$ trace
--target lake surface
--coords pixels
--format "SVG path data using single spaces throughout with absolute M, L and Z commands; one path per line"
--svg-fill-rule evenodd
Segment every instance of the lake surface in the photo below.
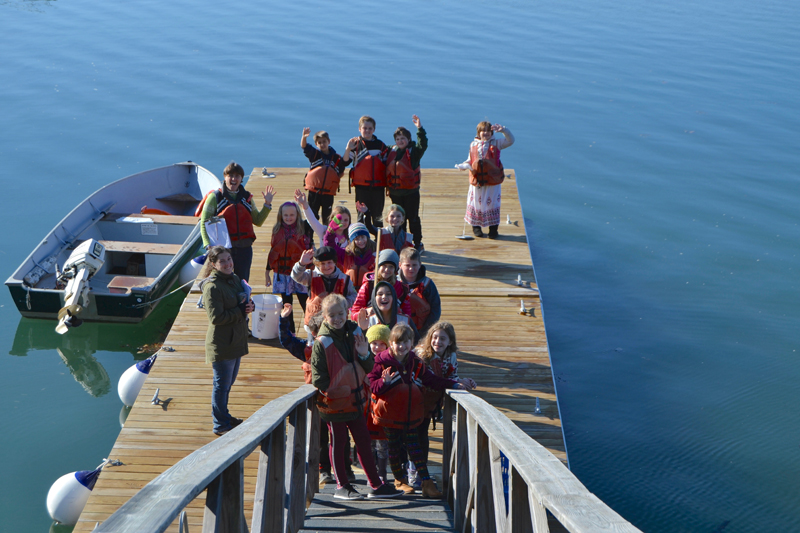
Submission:
M 378 136 L 388 142 L 398 124 L 411 128 L 411 114 L 419 114 L 431 140 L 422 167 L 447 167 L 464 160 L 477 123 L 485 119 L 506 125 L 518 139 L 502 158 L 517 174 L 542 301 L 572 470 L 593 493 L 647 532 L 800 531 L 800 425 L 795 405 L 800 374 L 798 288 L 800 128 L 800 6 L 789 1 L 744 1 L 433 2 L 255 3 L 53 0 L 0 0 L 0 175 L 7 192 L 0 257 L 6 277 L 61 217 L 96 188 L 135 172 L 190 159 L 217 173 L 233 158 L 245 167 L 305 165 L 299 146 L 302 127 L 327 130 L 340 153 L 363 113 L 376 118 Z M 95 468 L 110 450 L 119 429 L 118 377 L 138 358 L 138 347 L 159 338 L 177 304 L 171 301 L 142 326 L 85 326 L 61 340 L 51 333 L 53 323 L 21 320 L 6 290 L 0 291 L 0 399 L 2 403 L 0 531 L 43 532 L 51 528 L 44 501 L 50 484 L 66 472 Z

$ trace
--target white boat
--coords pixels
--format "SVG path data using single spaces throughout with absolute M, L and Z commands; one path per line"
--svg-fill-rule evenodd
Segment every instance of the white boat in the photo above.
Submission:
M 221 187 L 221 182 L 208 170 L 189 161 L 147 171 L 120 179 L 98 190 L 77 206 L 49 232 L 6 282 L 16 306 L 24 317 L 53 319 L 62 318 L 67 308 L 81 321 L 116 322 L 138 322 L 145 318 L 176 282 L 182 267 L 198 253 L 202 243 L 198 217 L 194 216 L 195 208 L 207 193 Z M 93 252 L 84 254 L 90 267 L 82 270 L 75 268 L 75 254 L 88 248 Z M 81 281 L 80 289 L 72 290 L 77 281 Z

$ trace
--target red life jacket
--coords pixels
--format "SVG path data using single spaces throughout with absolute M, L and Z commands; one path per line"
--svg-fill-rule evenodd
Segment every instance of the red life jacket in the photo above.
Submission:
M 302 368 L 304 372 L 304 380 L 306 384 L 312 384 L 312 370 L 310 362 L 312 351 L 312 345 L 307 345 L 304 351 L 306 361 L 302 363 Z
M 395 249 L 394 245 L 394 241 L 392 237 L 392 230 L 388 228 L 381 228 L 380 241 L 380 250 L 389 249 Z M 406 232 L 406 239 L 401 248 L 402 249 L 410 247 L 414 247 L 413 240 L 413 236 L 410 232 Z
M 373 271 L 375 267 L 375 260 L 374 253 L 371 254 L 372 258 L 366 263 L 360 266 L 356 265 L 355 257 L 347 252 L 344 256 L 343 262 L 340 268 L 345 274 L 349 276 L 354 286 L 359 287 L 362 285 L 364 277 L 366 274 Z
M 386 179 L 385 166 L 379 155 L 371 155 L 368 153 L 359 159 L 349 173 L 351 184 L 355 186 L 361 186 L 386 187 Z M 364 148 L 366 152 L 366 145 L 362 139 L 359 139 Z
M 253 195 L 248 192 L 241 186 L 237 192 L 234 200 L 232 201 L 225 195 L 222 189 L 210 192 L 200 203 L 196 209 L 195 216 L 200 216 L 207 200 L 212 193 L 216 196 L 217 206 L 215 216 L 224 218 L 232 242 L 243 239 L 256 239 L 252 221 L 252 209 Z
M 305 234 L 297 235 L 293 230 L 290 234 L 282 224 L 277 233 L 272 234 L 271 248 L 268 256 L 267 263 L 270 269 L 280 274 L 290 274 L 293 266 L 300 258 L 304 250 L 310 248 L 310 242 Z M 297 224 L 302 224 L 302 221 L 298 221 Z
M 502 183 L 505 177 L 503 167 L 500 161 L 500 151 L 495 142 L 490 142 L 489 147 L 487 148 L 484 159 L 480 159 L 477 144 L 471 145 L 469 160 L 471 167 L 470 172 L 470 184 L 474 186 L 497 185 Z
M 427 415 L 437 410 L 440 406 L 445 393 L 444 391 L 436 390 L 425 387 L 423 391 L 424 403 L 424 412 Z M 433 357 L 427 364 L 434 374 L 439 377 L 443 377 L 442 361 L 440 357 Z
M 363 411 L 367 397 L 366 395 L 365 382 L 366 373 L 361 366 L 355 361 L 348 363 L 335 346 L 332 338 L 328 336 L 319 336 L 315 341 L 321 343 L 325 350 L 326 361 L 330 378 L 330 383 L 326 391 L 319 391 L 317 398 L 317 405 L 321 413 L 330 414 L 339 414 Z M 355 331 L 360 334 L 360 329 Z
M 321 310 L 322 301 L 329 293 L 325 291 L 325 284 L 321 276 L 312 270 L 312 276 L 309 288 L 308 299 L 306 303 L 305 320 L 305 325 L 307 325 L 312 317 Z M 349 277 L 338 271 L 338 277 L 333 290 L 333 293 L 346 296 L 347 285 L 350 281 Z
M 422 387 L 418 384 L 421 376 L 425 371 L 425 364 L 415 357 L 412 364 L 411 373 L 411 378 L 408 383 L 401 381 L 380 396 L 371 394 L 373 423 L 379 426 L 404 429 L 410 429 L 416 427 L 422 422 L 424 414 L 424 404 Z M 410 353 L 408 357 L 414 357 Z
M 411 165 L 409 150 L 407 149 L 401 158 L 397 160 L 397 150 L 393 149 L 387 156 L 386 167 L 386 177 L 387 195 L 389 190 L 404 189 L 402 190 L 416 189 L 420 187 L 421 176 L 419 166 L 415 170 Z
M 409 296 L 412 312 L 411 318 L 417 329 L 421 331 L 424 324 L 430 314 L 431 306 L 425 298 L 423 293 L 429 281 L 429 278 L 425 277 L 422 282 L 409 292 Z
M 320 194 L 335 195 L 338 190 L 341 176 L 336 169 L 327 165 L 323 164 L 310 169 L 307 173 L 304 179 L 304 187 L 306 190 Z

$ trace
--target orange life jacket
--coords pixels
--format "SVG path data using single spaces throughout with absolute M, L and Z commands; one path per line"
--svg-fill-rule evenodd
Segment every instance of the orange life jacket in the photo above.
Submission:
M 311 246 L 305 234 L 297 235 L 294 230 L 289 233 L 285 227 L 281 226 L 277 232 L 272 235 L 271 248 L 268 256 L 267 263 L 270 269 L 280 274 L 290 274 L 293 266 L 300 258 L 304 250 Z M 302 220 L 297 222 L 302 225 Z
M 339 414 L 363 411 L 367 399 L 365 385 L 366 371 L 355 361 L 348 363 L 336 347 L 332 338 L 328 336 L 319 336 L 315 341 L 321 343 L 324 348 L 330 382 L 326 391 L 319 391 L 317 398 L 317 405 L 321 413 L 330 414 Z M 356 329 L 356 334 L 360 334 L 360 329 Z
M 352 282 L 355 287 L 361 287 L 365 275 L 368 273 L 373 271 L 375 267 L 375 260 L 374 253 L 372 253 L 372 258 L 366 263 L 360 266 L 356 265 L 355 257 L 349 253 L 345 253 L 342 265 L 340 265 L 340 269 L 347 275 L 349 276 Z
M 225 195 L 222 189 L 210 192 L 200 203 L 196 209 L 195 216 L 200 216 L 204 208 L 206 202 L 210 195 L 215 195 L 217 202 L 216 216 L 224 218 L 232 242 L 243 239 L 256 239 L 252 221 L 252 209 L 253 195 L 248 192 L 241 186 L 236 194 L 236 198 L 232 201 Z
M 411 165 L 409 150 L 407 149 L 402 157 L 397 160 L 397 150 L 393 149 L 387 156 L 386 167 L 386 179 L 387 195 L 389 190 L 393 190 L 402 189 L 406 190 L 419 188 L 421 178 L 419 166 L 415 170 Z
M 421 331 L 424 324 L 430 314 L 431 306 L 425 298 L 423 293 L 427 285 L 430 280 L 427 277 L 412 290 L 410 290 L 409 296 L 412 313 L 411 318 L 417 329 Z
M 304 187 L 306 190 L 320 194 L 335 195 L 338 190 L 341 176 L 336 169 L 328 165 L 322 164 L 309 170 L 306 175 L 304 181 Z
M 349 172 L 349 177 L 352 185 L 357 186 L 386 187 L 386 179 L 385 166 L 379 155 L 371 155 L 368 153 L 358 160 L 354 166 Z M 363 140 L 359 140 L 364 147 L 365 152 L 367 150 Z
M 306 384 L 312 384 L 312 370 L 310 362 L 312 351 L 312 346 L 308 344 L 304 350 L 305 360 L 302 364 L 302 368 L 304 372 L 304 380 Z
M 322 301 L 329 293 L 325 291 L 325 284 L 321 276 L 312 270 L 312 276 L 309 288 L 308 297 L 306 304 L 305 319 L 305 325 L 307 325 L 312 317 L 321 310 Z M 333 293 L 346 296 L 347 285 L 350 281 L 349 277 L 338 271 L 338 277 L 333 290 Z
M 374 424 L 384 427 L 407 429 L 414 428 L 422 422 L 424 414 L 424 402 L 422 388 L 419 384 L 420 377 L 425 371 L 425 364 L 415 357 L 411 370 L 411 378 L 409 383 L 399 382 L 380 396 L 371 395 L 372 407 L 371 414 Z
M 490 142 L 483 159 L 480 158 L 477 144 L 471 144 L 469 160 L 471 166 L 470 171 L 470 184 L 474 186 L 496 185 L 501 184 L 504 180 L 504 170 L 500 158 L 500 151 L 495 142 Z
M 381 228 L 380 243 L 380 250 L 390 249 L 394 249 L 394 242 L 392 236 L 392 230 L 388 228 Z M 413 236 L 410 232 L 406 232 L 406 239 L 401 248 L 402 249 L 410 247 L 414 247 L 413 240 Z

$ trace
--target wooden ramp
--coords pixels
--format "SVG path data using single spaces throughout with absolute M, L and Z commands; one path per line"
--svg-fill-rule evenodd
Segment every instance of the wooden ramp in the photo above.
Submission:
M 421 213 L 425 248 L 423 260 L 442 297 L 442 318 L 455 324 L 459 347 L 459 374 L 474 378 L 480 387 L 473 392 L 499 409 L 522 429 L 566 463 L 566 453 L 540 307 L 513 170 L 503 186 L 500 239 L 456 240 L 462 232 L 467 186 L 466 172 L 423 169 Z M 204 363 L 204 341 L 207 324 L 205 312 L 195 306 L 199 293 L 193 290 L 184 303 L 164 345 L 176 351 L 162 351 L 108 457 L 125 464 L 104 469 L 74 531 L 88 533 L 153 478 L 215 437 L 211 430 L 210 400 L 212 385 L 212 368 Z M 239 375 L 231 393 L 229 407 L 234 416 L 247 417 L 269 401 L 296 389 L 304 381 L 300 364 L 274 341 L 250 339 L 250 354 L 243 359 Z M 268 185 L 276 186 L 275 207 L 292 197 L 294 189 L 300 186 L 306 169 L 269 169 L 278 175 L 273 179 L 262 178 L 260 168 L 255 168 L 246 187 L 261 204 L 260 192 Z M 256 293 L 264 292 L 264 270 L 276 211 L 257 232 L 251 282 Z M 190 531 L 201 531 L 204 493 L 187 508 Z M 431 434 L 431 472 L 441 472 L 441 426 Z M 325 490 L 309 510 L 308 519 L 328 514 L 336 518 L 338 506 L 325 502 Z M 245 494 L 252 494 L 255 483 L 256 457 L 246 459 Z M 380 503 L 370 503 L 356 512 L 366 516 L 373 507 L 378 516 L 393 516 L 394 502 L 377 511 Z M 354 210 L 354 199 L 344 183 L 336 201 Z M 439 502 L 425 502 L 426 513 L 447 513 Z M 149 403 L 157 387 L 166 405 L 158 406 Z M 535 316 L 519 314 L 521 301 Z M 296 305 L 295 318 L 299 326 L 302 312 Z M 308 531 L 317 530 L 316 522 L 307 522 Z M 398 518 L 396 529 L 409 531 Z M 524 286 L 516 285 L 520 275 Z M 540 412 L 535 412 L 538 397 Z

